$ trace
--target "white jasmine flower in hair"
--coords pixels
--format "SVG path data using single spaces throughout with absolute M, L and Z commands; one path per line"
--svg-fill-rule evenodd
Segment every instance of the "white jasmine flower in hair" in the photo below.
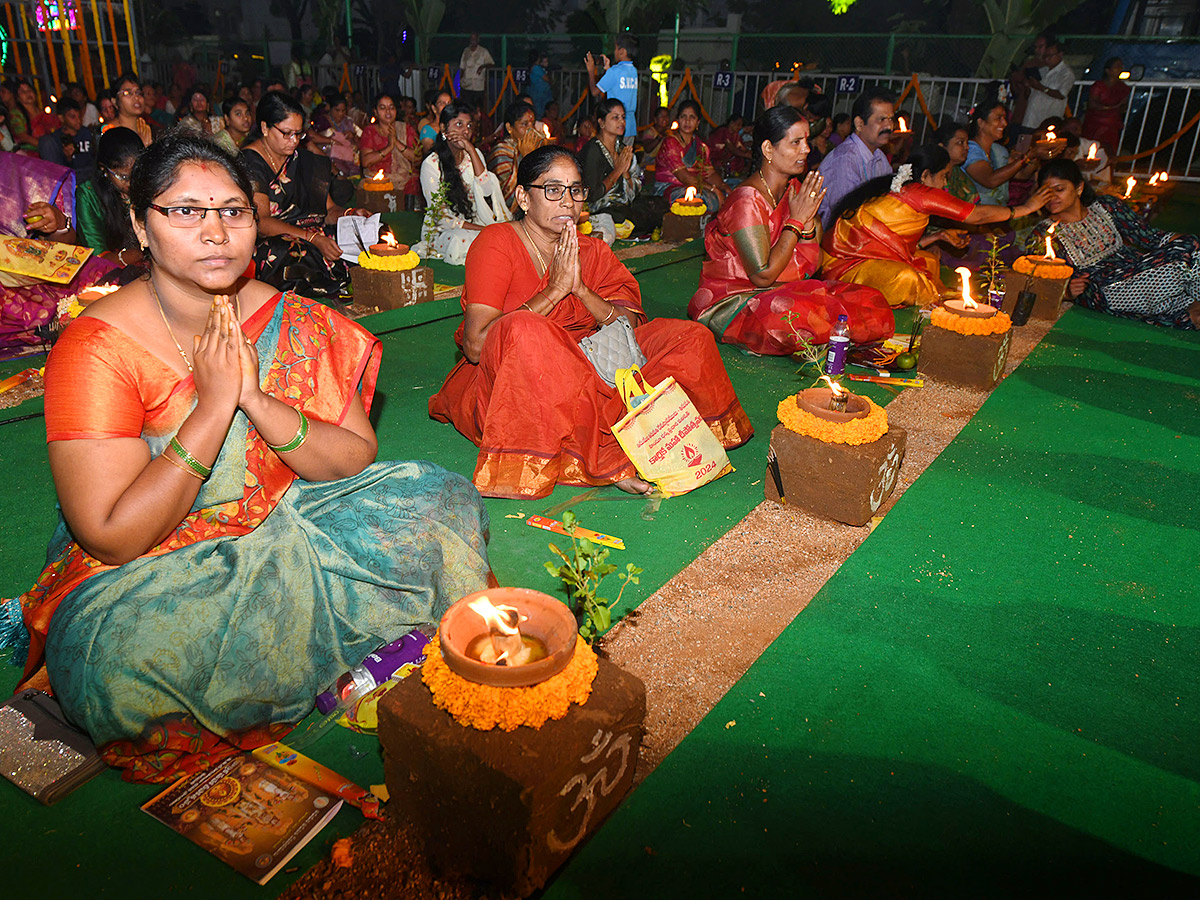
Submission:
M 890 191 L 895 192 L 899 191 L 903 185 L 912 180 L 912 165 L 907 163 L 900 166 L 890 185 Z

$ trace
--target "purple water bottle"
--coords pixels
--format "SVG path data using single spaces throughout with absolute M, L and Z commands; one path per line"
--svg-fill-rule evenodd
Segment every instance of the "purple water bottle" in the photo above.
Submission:
M 825 374 L 831 377 L 842 375 L 850 343 L 848 319 L 847 314 L 840 314 L 836 323 L 831 330 L 825 366 Z
M 340 676 L 335 683 L 332 690 L 323 692 L 316 697 L 317 710 L 323 715 L 330 713 L 342 702 L 371 690 L 390 679 L 402 667 L 409 664 L 417 665 L 425 661 L 425 647 L 430 639 L 420 631 L 414 630 L 400 639 L 381 647 L 366 657 L 361 664 Z

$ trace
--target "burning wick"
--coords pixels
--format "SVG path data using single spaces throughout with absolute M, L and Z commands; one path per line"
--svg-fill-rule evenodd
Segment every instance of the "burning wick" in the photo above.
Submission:
M 1055 230 L 1057 223 L 1052 223 L 1048 229 L 1045 237 L 1046 243 L 1046 249 L 1045 258 L 1049 261 L 1057 261 L 1057 260 L 1052 247 L 1052 236 Z
M 1160 184 L 1168 180 L 1168 172 L 1164 170 L 1164 171 L 1160 173 Z
M 1153 186 L 1159 183 L 1160 176 L 1158 173 L 1153 174 L 1148 183 L 1148 186 Z
M 956 267 L 955 272 L 960 276 L 961 284 L 962 301 L 964 309 L 975 309 L 979 305 L 970 297 L 970 279 L 972 272 L 968 267 Z
M 678 129 L 678 123 L 677 121 L 672 123 L 671 127 L 672 131 Z
M 382 181 L 384 178 L 384 173 L 382 169 L 372 177 L 373 180 L 378 181 Z
M 903 116 L 899 116 L 898 119 L 899 128 L 898 129 L 898 133 L 904 133 L 909 130 L 907 126 L 906 122 Z
M 827 375 L 822 375 L 822 379 L 829 385 L 831 392 L 831 396 L 827 407 L 830 411 L 841 412 L 845 412 L 849 396 L 849 393 L 842 388 L 839 384 Z
M 688 186 L 685 192 L 684 202 L 695 202 L 697 195 L 697 189 L 693 186 Z
M 485 596 L 468 604 L 469 608 L 483 618 L 488 627 L 490 641 L 483 646 L 479 658 L 480 662 L 497 665 L 518 666 L 531 661 L 532 650 L 524 644 L 518 626 L 521 617 L 517 609 L 510 606 L 494 606 Z
M 1127 189 L 1124 195 L 1124 199 L 1129 199 L 1136 184 L 1136 178 L 1132 175 L 1127 179 L 1126 186 L 1127 184 Z
M 1086 160 L 1095 160 L 1096 158 L 1097 144 L 1092 144 L 1089 148 Z
M 546 139 L 550 139 L 551 135 L 549 127 L 546 123 L 541 123 L 541 130 Z

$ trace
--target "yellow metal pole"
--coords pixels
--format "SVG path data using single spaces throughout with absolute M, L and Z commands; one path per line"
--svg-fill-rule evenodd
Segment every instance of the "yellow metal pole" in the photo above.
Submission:
M 13 48 L 13 54 L 18 75 L 23 75 L 23 68 L 19 51 L 20 49 L 17 39 L 17 33 L 12 13 L 12 4 L 6 4 L 5 9 L 8 26 L 8 31 Z
M 31 36 L 25 7 L 23 4 L 20 8 L 20 14 L 22 25 L 22 29 L 25 38 L 29 62 L 31 80 L 40 96 L 41 91 L 33 49 L 33 44 Z
M 92 0 L 91 7 L 97 43 L 97 48 L 100 61 L 103 84 L 107 87 L 109 83 L 109 77 L 101 23 L 99 13 L 98 0 Z
M 136 57 L 131 15 L 129 4 L 129 0 L 122 0 L 128 41 L 128 47 L 133 74 L 138 75 L 138 63 Z
M 74 54 L 71 46 L 70 33 L 66 11 L 60 3 L 58 20 L 60 35 L 62 39 L 64 55 L 67 72 L 67 81 L 77 81 L 74 58 Z

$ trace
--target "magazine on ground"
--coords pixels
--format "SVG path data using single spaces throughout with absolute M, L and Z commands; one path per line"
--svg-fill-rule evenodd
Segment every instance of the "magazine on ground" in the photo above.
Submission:
M 249 755 L 238 755 L 221 761 L 211 769 L 183 778 L 142 806 L 143 810 L 259 884 L 264 884 L 333 818 L 342 802 Z

